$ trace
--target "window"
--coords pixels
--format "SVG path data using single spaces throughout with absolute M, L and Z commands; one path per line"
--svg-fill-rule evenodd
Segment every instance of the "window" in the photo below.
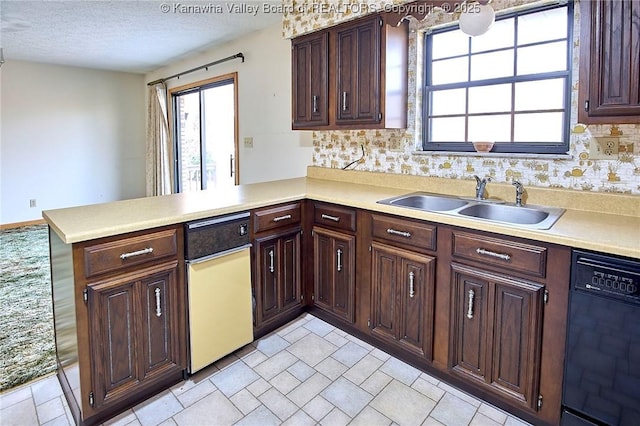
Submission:
M 496 21 L 488 32 L 478 37 L 469 37 L 455 27 L 425 34 L 425 69 L 423 150 L 474 152 L 471 141 L 495 141 L 493 152 L 550 154 L 568 152 L 569 139 L 571 60 L 572 45 L 570 36 L 572 29 L 573 5 L 569 4 L 534 9 L 507 15 Z
M 238 184 L 237 173 L 238 163 L 237 158 L 236 115 L 236 75 L 232 74 L 192 85 L 173 89 L 171 93 L 173 108 L 174 135 L 176 158 L 177 193 L 224 187 Z

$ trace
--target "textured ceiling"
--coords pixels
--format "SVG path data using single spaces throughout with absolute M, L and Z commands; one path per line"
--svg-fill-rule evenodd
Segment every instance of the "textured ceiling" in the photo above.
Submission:
M 0 0 L 1 32 L 0 46 L 4 48 L 5 61 L 21 60 L 128 72 L 145 73 L 157 69 L 191 54 L 199 52 L 243 35 L 282 22 L 282 13 L 265 12 L 264 4 L 279 5 L 281 1 L 211 1 L 189 0 L 182 1 L 132 0 L 107 1 L 85 0 Z

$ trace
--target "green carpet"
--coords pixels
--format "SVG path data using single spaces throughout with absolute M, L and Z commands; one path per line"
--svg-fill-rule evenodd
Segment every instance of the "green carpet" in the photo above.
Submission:
M 55 356 L 51 294 L 48 240 L 47 225 L 36 225 L 0 231 L 0 390 L 4 390 L 32 380 L 55 370 Z

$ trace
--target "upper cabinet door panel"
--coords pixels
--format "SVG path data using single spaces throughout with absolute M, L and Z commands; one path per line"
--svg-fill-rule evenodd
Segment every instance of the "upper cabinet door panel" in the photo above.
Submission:
M 293 121 L 292 125 L 294 129 L 318 126 L 327 126 L 328 120 L 328 32 L 322 32 L 297 39 L 292 42 L 292 71 Z
M 380 53 L 381 44 L 380 39 L 381 18 L 377 17 L 368 20 L 357 26 L 337 31 L 336 39 L 337 61 L 337 113 L 336 122 L 345 124 L 364 123 L 376 123 L 381 120 L 380 113 Z
M 640 3 L 633 0 L 619 1 L 580 1 L 581 22 L 580 35 L 581 50 L 580 54 L 579 121 L 584 124 L 597 123 L 640 123 Z

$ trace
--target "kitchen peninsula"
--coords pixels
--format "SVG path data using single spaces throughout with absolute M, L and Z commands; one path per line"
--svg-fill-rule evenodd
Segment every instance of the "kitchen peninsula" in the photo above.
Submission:
M 187 346 L 183 227 L 184 222 L 243 211 L 258 212 L 270 207 L 300 208 L 301 216 L 291 215 L 301 229 L 299 258 L 301 291 L 296 310 L 269 320 L 259 333 L 265 333 L 289 320 L 291 313 L 305 309 L 428 372 L 481 397 L 532 422 L 558 424 L 559 420 L 571 248 L 575 248 L 640 259 L 640 197 L 535 188 L 527 188 L 526 204 L 550 205 L 567 209 L 550 230 L 537 230 L 380 204 L 379 200 L 417 191 L 473 196 L 475 182 L 325 169 L 309 167 L 308 177 L 234 187 L 229 189 L 162 196 L 42 212 L 50 228 L 54 309 L 59 377 L 75 419 L 89 424 L 100 422 L 182 379 L 185 368 Z M 471 274 L 486 281 L 491 295 L 507 287 L 527 302 L 518 309 L 525 321 L 520 329 L 528 338 L 508 338 L 492 352 L 494 357 L 507 356 L 511 347 L 526 354 L 526 361 L 493 380 L 480 379 L 484 371 L 472 374 L 457 355 L 469 349 L 464 341 L 457 341 L 461 325 L 456 321 L 458 309 L 468 315 L 463 277 Z M 314 264 L 322 261 L 322 244 L 340 244 L 343 237 L 352 242 L 352 269 L 347 268 L 346 251 L 340 251 L 337 273 L 349 269 L 350 293 L 317 280 Z M 140 314 L 127 336 L 131 341 L 109 342 L 111 359 L 104 359 L 110 327 L 126 327 L 108 318 L 105 305 L 123 314 L 138 309 Z M 513 256 L 508 265 L 480 258 L 467 248 L 476 242 L 510 250 Z M 512 202 L 515 190 L 509 184 L 488 184 L 488 195 Z M 399 312 L 385 313 L 384 297 L 396 300 L 411 317 L 410 322 L 395 317 Z M 386 267 L 389 261 L 413 264 L 408 282 Z M 153 242 L 151 256 L 126 264 L 120 253 L 135 253 Z M 405 225 L 419 238 L 419 244 L 387 232 Z M 388 329 L 386 319 L 390 314 L 396 322 L 408 324 L 405 330 Z M 393 291 L 384 283 L 397 277 L 403 284 Z M 353 308 L 344 316 L 341 297 Z M 261 267 L 252 252 L 253 274 Z M 404 298 L 399 289 L 406 284 L 409 296 Z M 329 304 L 320 303 L 326 288 Z M 160 298 L 152 292 L 161 287 Z M 485 315 L 478 306 L 476 316 Z M 257 229 L 249 229 L 253 239 Z

